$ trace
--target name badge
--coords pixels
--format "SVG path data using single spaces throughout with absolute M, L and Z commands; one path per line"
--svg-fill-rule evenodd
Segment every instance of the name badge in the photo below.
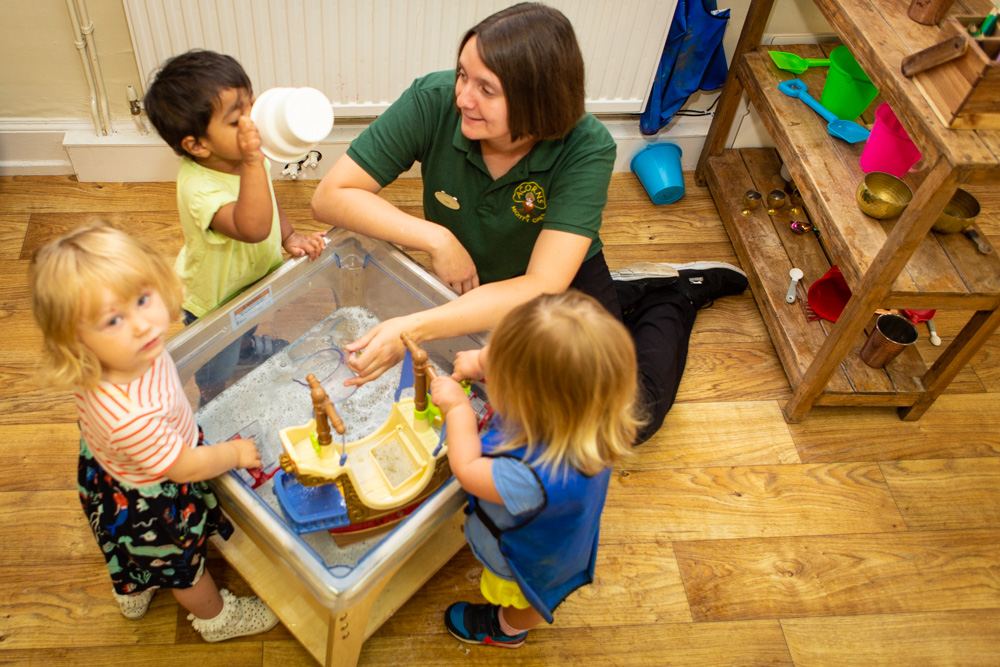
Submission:
M 434 196 L 444 206 L 452 210 L 460 210 L 460 204 L 457 199 L 457 198 L 449 194 L 442 190 L 435 192 Z

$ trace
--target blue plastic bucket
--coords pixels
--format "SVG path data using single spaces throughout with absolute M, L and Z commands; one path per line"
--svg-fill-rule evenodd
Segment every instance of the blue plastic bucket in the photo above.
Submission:
M 636 174 L 654 204 L 661 205 L 673 203 L 681 198 L 685 192 L 681 162 L 682 151 L 677 145 L 670 143 L 658 143 L 647 146 L 633 157 L 630 164 L 631 171 Z

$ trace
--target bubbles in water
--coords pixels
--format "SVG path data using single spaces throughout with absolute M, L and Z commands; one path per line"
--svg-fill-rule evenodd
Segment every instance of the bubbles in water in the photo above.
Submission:
M 258 421 L 255 441 L 264 459 L 276 461 L 284 451 L 279 435 L 281 429 L 306 423 L 313 417 L 310 389 L 294 381 L 295 372 L 307 356 L 326 348 L 341 348 L 379 323 L 371 311 L 362 307 L 341 308 L 310 329 L 290 345 L 261 364 L 197 411 L 196 420 L 205 432 L 206 442 L 214 444 L 231 438 Z M 397 364 L 375 380 L 357 388 L 346 400 L 336 399 L 337 390 L 331 386 L 326 387 L 346 427 L 344 438 L 348 443 L 363 438 L 378 429 L 389 416 L 401 375 L 401 365 Z M 385 536 L 380 534 L 341 548 L 325 530 L 300 536 L 332 568 L 352 567 Z M 273 492 L 273 482 L 269 481 L 253 491 L 283 519 L 277 499 Z M 412 386 L 402 392 L 402 396 L 413 397 Z M 334 442 L 339 447 L 343 439 L 336 435 Z M 341 367 L 352 378 L 345 361 Z
M 280 454 L 283 450 L 278 433 L 283 428 L 307 422 L 312 416 L 312 405 L 309 388 L 297 383 L 280 369 L 295 365 L 296 359 L 289 357 L 289 352 L 297 354 L 315 344 L 330 345 L 331 321 L 336 323 L 335 329 L 353 338 L 379 323 L 369 313 L 358 306 L 340 310 L 308 331 L 291 345 L 273 356 L 235 383 L 198 411 L 197 417 L 209 442 L 227 440 L 252 421 L 260 419 L 266 441 L 257 445 Z M 366 423 L 381 424 L 388 417 L 402 370 L 397 365 L 375 380 L 360 387 L 346 400 L 336 400 L 336 387 L 332 392 L 336 409 L 345 423 L 347 441 L 360 439 L 373 431 Z

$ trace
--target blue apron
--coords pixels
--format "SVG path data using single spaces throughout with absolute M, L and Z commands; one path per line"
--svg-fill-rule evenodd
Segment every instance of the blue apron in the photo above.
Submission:
M 730 14 L 728 9 L 716 11 L 716 0 L 678 0 L 677 6 L 646 109 L 640 117 L 640 129 L 643 134 L 653 135 L 667 124 L 692 93 L 698 90 L 713 90 L 723 85 L 728 69 L 722 42 Z
M 600 519 L 607 492 L 611 471 L 608 467 L 592 477 L 587 477 L 571 468 L 563 475 L 552 471 L 549 467 L 531 467 L 545 491 L 545 506 L 516 526 L 501 531 L 488 515 L 479 508 L 476 498 L 470 494 L 468 512 L 474 512 L 497 539 L 502 553 L 523 594 L 537 612 L 549 623 L 553 622 L 552 610 L 576 589 L 593 581 L 598 544 Z M 484 437 L 483 448 L 485 454 L 500 441 L 499 434 L 495 429 Z M 524 459 L 525 447 L 498 455 Z

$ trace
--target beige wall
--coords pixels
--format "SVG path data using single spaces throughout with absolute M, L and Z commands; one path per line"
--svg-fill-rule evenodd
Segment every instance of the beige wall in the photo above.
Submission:
M 0 0 L 0 13 L 3 17 L 0 41 L 0 118 L 67 119 L 90 120 L 89 95 L 80 59 L 73 40 L 72 27 L 65 0 Z M 116 124 L 129 123 L 125 87 L 130 84 L 138 89 L 139 79 L 122 0 L 87 0 L 87 7 L 95 27 L 94 33 L 113 119 Z M 777 0 L 766 33 L 823 33 L 831 30 L 811 0 Z M 718 0 L 720 8 L 730 7 L 732 16 L 725 40 L 726 54 L 732 55 L 751 0 Z
M 0 64 L 0 118 L 37 119 L 67 119 L 90 120 L 90 99 L 81 59 L 74 43 L 73 28 L 65 0 L 0 0 Z M 130 84 L 138 89 L 139 80 L 122 0 L 87 0 L 87 8 L 91 19 L 112 116 L 116 123 L 130 123 L 125 87 Z
M 775 0 L 765 34 L 821 34 L 833 32 L 829 25 L 812 0 Z M 731 17 L 724 41 L 724 46 L 727 57 L 731 58 L 736 46 L 741 29 L 749 9 L 750 0 L 717 0 L 718 7 L 723 8 L 729 7 Z

